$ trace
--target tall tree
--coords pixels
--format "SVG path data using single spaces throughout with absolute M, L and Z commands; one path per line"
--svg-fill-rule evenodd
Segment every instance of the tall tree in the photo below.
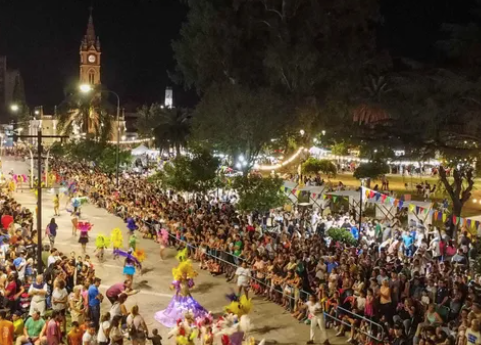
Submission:
M 194 138 L 209 143 L 222 152 L 228 154 L 235 160 L 241 155 L 247 163 L 245 167 L 246 171 L 253 166 L 254 160 L 266 144 L 270 143 L 272 138 L 276 138 L 281 133 L 287 122 L 290 112 L 283 100 L 273 92 L 265 89 L 252 90 L 246 87 L 230 83 L 222 85 L 217 85 L 210 88 L 201 101 L 196 110 L 194 118 Z
M 80 92 L 75 88 L 67 89 L 65 100 L 57 107 L 57 114 L 59 122 L 59 128 L 61 132 L 71 134 L 76 128 L 79 132 L 86 133 L 93 132 L 96 139 L 105 141 L 110 139 L 112 128 L 113 113 L 115 115 L 115 108 L 108 102 L 106 97 L 101 97 L 102 91 L 100 87 L 96 87 L 90 92 L 86 94 Z
M 137 118 L 134 124 L 134 126 L 137 130 L 139 137 L 144 138 L 150 138 L 154 136 L 154 130 L 161 122 L 162 108 L 160 104 L 154 103 L 149 106 L 144 104 L 141 108 L 137 109 Z
M 180 153 L 180 148 L 186 146 L 191 132 L 191 113 L 189 109 L 183 108 L 165 108 L 160 110 L 157 125 L 154 129 L 154 134 L 156 138 L 156 141 L 159 147 L 169 149 L 174 149 L 178 156 Z

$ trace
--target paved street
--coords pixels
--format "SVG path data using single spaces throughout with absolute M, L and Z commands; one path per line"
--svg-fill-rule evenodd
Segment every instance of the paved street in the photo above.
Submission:
M 172 279 L 171 270 L 176 263 L 174 250 L 168 250 L 168 258 L 165 262 L 161 262 L 158 252 L 159 247 L 152 240 L 141 240 L 139 247 L 145 250 L 147 254 L 147 259 L 144 263 L 144 274 L 135 276 L 135 288 L 140 290 L 139 294 L 129 297 L 127 303 L 128 307 L 138 304 L 141 312 L 147 322 L 149 329 L 158 328 L 162 336 L 166 339 L 167 330 L 153 319 L 154 312 L 167 307 L 173 293 L 169 288 Z M 258 298 L 254 298 L 254 309 L 251 316 L 255 329 L 253 335 L 258 339 L 266 338 L 268 344 L 303 344 L 308 340 L 309 334 L 308 326 L 300 324 L 281 308 L 276 305 Z M 214 313 L 221 313 L 223 307 L 228 303 L 224 297 L 234 285 L 226 282 L 223 278 L 212 276 L 202 270 L 196 280 L 197 287 L 193 294 L 196 299 L 205 307 Z M 121 228 L 124 234 L 124 243 L 127 244 L 127 228 L 122 220 L 92 205 L 88 204 L 82 207 L 82 218 L 91 222 L 94 226 L 91 232 L 91 241 L 88 246 L 88 254 L 93 257 L 95 237 L 99 232 L 109 236 L 111 230 L 116 227 Z M 61 216 L 56 218 L 59 228 L 56 245 L 61 251 L 67 254 L 73 251 L 81 254 L 81 248 L 77 241 L 71 234 L 70 216 L 65 210 L 66 199 L 64 197 L 61 201 Z M 102 291 L 114 283 L 123 281 L 121 260 L 113 261 L 110 249 L 106 255 L 107 261 L 102 264 L 96 263 L 95 257 L 93 261 L 96 266 L 97 276 L 102 278 Z M 53 215 L 53 195 L 48 191 L 44 190 L 43 197 L 43 225 L 42 232 Z M 36 197 L 32 191 L 26 189 L 23 193 L 17 192 L 14 197 L 25 207 L 35 210 Z M 22 162 L 3 160 L 3 170 L 6 174 L 13 168 L 16 173 L 27 173 L 27 164 Z M 330 331 L 330 341 L 334 344 L 345 344 L 345 338 L 336 338 Z M 108 311 L 109 303 L 106 298 L 103 303 L 103 310 Z M 164 341 L 164 344 L 173 344 L 173 340 Z

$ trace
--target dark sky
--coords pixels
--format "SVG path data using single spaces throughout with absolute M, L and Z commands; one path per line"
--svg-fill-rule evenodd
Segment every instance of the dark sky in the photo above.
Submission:
M 86 29 L 89 12 L 88 8 L 92 4 L 96 35 L 100 37 L 102 48 L 102 84 L 120 94 L 122 103 L 136 102 L 140 104 L 163 100 L 165 85 L 172 85 L 165 71 L 174 67 L 171 45 L 171 40 L 177 37 L 181 24 L 185 17 L 187 8 L 178 0 L 18 0 L 0 0 L 0 54 L 7 55 L 7 64 L 13 68 L 19 68 L 25 81 L 27 100 L 30 106 L 43 105 L 49 108 L 62 101 L 65 86 L 74 83 L 79 73 L 79 46 Z
M 25 80 L 27 99 L 30 106 L 43 105 L 49 108 L 63 100 L 63 89 L 78 78 L 79 46 L 86 29 L 90 4 L 94 7 L 94 18 L 96 33 L 100 38 L 102 46 L 102 82 L 106 87 L 119 93 L 123 104 L 133 102 L 140 104 L 163 100 L 165 86 L 171 83 L 166 72 L 174 67 L 170 42 L 177 36 L 187 8 L 178 0 L 0 0 L 0 54 L 7 55 L 10 67 L 19 68 Z M 435 43 L 441 36 L 440 27 L 443 22 L 469 21 L 470 6 L 475 0 L 381 0 L 383 23 L 380 33 L 380 46 L 396 57 L 402 56 L 426 61 L 436 54 Z M 186 105 L 194 98 L 179 88 L 174 90 L 177 105 Z

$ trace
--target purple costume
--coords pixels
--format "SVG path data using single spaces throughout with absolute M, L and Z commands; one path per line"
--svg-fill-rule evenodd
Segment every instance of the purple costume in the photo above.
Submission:
M 171 300 L 167 308 L 156 313 L 154 317 L 155 319 L 166 327 L 170 328 L 174 327 L 179 319 L 184 319 L 184 314 L 187 312 L 191 312 L 194 316 L 195 320 L 206 317 L 208 311 L 197 302 L 191 295 L 189 289 L 193 287 L 194 283 L 192 279 L 187 280 L 173 281 L 172 285 L 176 288 L 176 293 Z

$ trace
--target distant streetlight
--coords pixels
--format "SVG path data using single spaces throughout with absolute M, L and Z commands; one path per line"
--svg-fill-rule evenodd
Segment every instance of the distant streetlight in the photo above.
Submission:
M 79 87 L 80 91 L 83 93 L 88 93 L 92 91 L 93 89 L 91 85 L 87 84 L 81 84 Z
M 122 141 L 125 141 L 126 140 L 126 136 L 125 135 L 121 137 Z
M 16 112 L 18 112 L 20 108 L 19 105 L 15 104 L 12 104 L 10 107 L 11 111 Z
M 304 136 L 305 132 L 302 128 L 300 131 L 300 135 L 303 136 Z
M 326 135 L 326 131 L 324 130 L 323 129 L 321 133 L 323 134 L 321 135 Z
M 39 110 L 35 110 L 34 113 L 35 115 L 39 115 L 40 113 L 40 111 Z

